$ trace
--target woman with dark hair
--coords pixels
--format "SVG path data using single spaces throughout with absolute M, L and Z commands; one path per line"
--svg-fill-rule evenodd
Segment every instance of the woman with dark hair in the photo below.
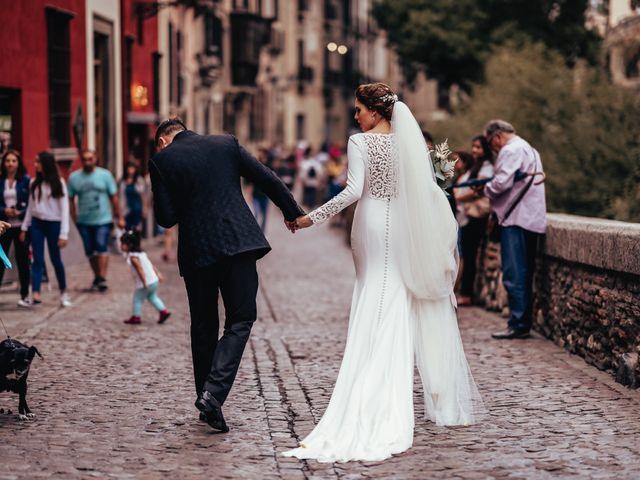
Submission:
M 13 242 L 20 286 L 20 298 L 18 305 L 25 308 L 30 306 L 28 299 L 30 275 L 30 268 L 28 254 L 28 241 L 20 242 L 20 235 L 21 227 L 29 201 L 29 187 L 30 179 L 26 172 L 20 153 L 15 150 L 8 150 L 2 156 L 0 167 L 0 220 L 8 222 L 10 227 L 0 241 L 1 246 L 7 254 Z M 0 283 L 1 285 L 5 270 L 4 264 L 0 262 Z
M 33 254 L 32 279 L 32 303 L 36 305 L 41 303 L 41 295 L 40 291 L 44 266 L 44 247 L 46 241 L 51 261 L 54 267 L 60 291 L 60 302 L 62 307 L 68 307 L 72 305 L 66 290 L 66 278 L 60 250 L 66 246 L 69 232 L 69 201 L 66 184 L 59 174 L 55 159 L 51 153 L 44 151 L 38 154 L 35 160 L 36 176 L 31 182 L 29 190 L 30 198 L 24 221 L 21 227 L 22 231 L 20 235 L 21 241 L 25 241 L 27 233 L 30 228 Z
M 477 422 L 483 412 L 482 403 L 467 363 L 458 327 L 453 290 L 457 271 L 457 226 L 445 194 L 437 183 L 420 127 L 409 109 L 386 84 L 360 85 L 356 92 L 355 117 L 363 132 L 350 136 L 347 149 L 348 165 L 347 185 L 343 191 L 322 206 L 295 221 L 296 228 L 306 228 L 326 221 L 357 201 L 351 236 L 356 277 L 344 356 L 328 407 L 312 432 L 301 441 L 299 447 L 282 455 L 315 459 L 321 462 L 344 462 L 352 460 L 379 461 L 404 451 L 412 445 L 414 429 L 414 371 L 417 363 L 422 380 L 425 416 L 438 425 L 467 425 Z
M 456 190 L 456 200 L 462 211 L 464 222 L 461 227 L 462 272 L 458 305 L 463 306 L 473 305 L 474 286 L 477 267 L 477 256 L 479 247 L 486 232 L 488 218 L 490 213 L 489 198 L 480 195 L 470 188 L 461 188 Z M 489 178 L 493 176 L 493 161 L 491 151 L 484 136 L 477 136 L 472 139 L 471 156 L 473 161 L 468 171 L 457 181 L 462 182 L 473 179 Z
M 140 230 L 142 221 L 145 215 L 145 198 L 147 190 L 147 185 L 140 171 L 139 165 L 135 162 L 129 161 L 126 166 L 125 171 L 119 185 L 120 203 L 125 209 L 125 230 Z

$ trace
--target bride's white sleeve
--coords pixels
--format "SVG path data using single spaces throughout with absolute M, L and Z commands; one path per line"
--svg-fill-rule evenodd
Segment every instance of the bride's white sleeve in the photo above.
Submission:
M 348 156 L 348 171 L 347 184 L 341 193 L 320 207 L 310 213 L 309 216 L 314 224 L 320 224 L 341 211 L 361 198 L 363 192 L 365 179 L 365 168 L 364 149 L 362 144 L 358 137 L 353 136 L 349 139 L 347 152 Z

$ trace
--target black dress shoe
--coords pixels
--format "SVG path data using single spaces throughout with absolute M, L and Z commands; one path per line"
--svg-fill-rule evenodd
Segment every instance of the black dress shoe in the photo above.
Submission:
M 492 334 L 492 338 L 497 339 L 523 339 L 530 338 L 530 332 L 527 330 L 516 330 L 512 328 L 508 328 L 504 331 L 496 332 Z
M 201 420 L 203 413 L 205 422 L 214 429 L 225 433 L 229 431 L 229 429 L 224 419 L 221 405 L 210 392 L 204 391 L 201 396 L 196 400 L 195 405 L 201 412 Z

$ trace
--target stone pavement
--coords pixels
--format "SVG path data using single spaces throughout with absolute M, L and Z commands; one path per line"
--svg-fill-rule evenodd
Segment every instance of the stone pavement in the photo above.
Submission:
M 161 264 L 156 246 L 149 251 L 167 278 L 159 293 L 175 313 L 165 326 L 155 324 L 155 313 L 146 305 L 143 325 L 134 328 L 120 323 L 129 313 L 132 282 L 121 258 L 112 258 L 111 291 L 105 295 L 79 292 L 91 280 L 83 264 L 70 269 L 75 306 L 66 310 L 57 309 L 52 293 L 41 312 L 7 311 L 16 293 L 0 293 L 0 312 L 16 338 L 37 346 L 46 357 L 35 361 L 30 378 L 29 402 L 38 418 L 30 422 L 19 422 L 13 415 L 0 415 L 0 479 L 27 478 L 212 478 L 349 478 L 617 478 L 640 478 L 640 392 L 625 389 L 597 370 L 538 336 L 526 341 L 492 342 L 487 333 L 504 325 L 499 317 L 476 308 L 460 310 L 460 322 L 468 358 L 490 414 L 484 423 L 470 427 L 442 428 L 423 420 L 420 387 L 416 377 L 416 427 L 414 448 L 385 462 L 329 464 L 280 457 L 278 453 L 292 446 L 312 429 L 326 407 L 340 363 L 345 338 L 354 271 L 342 234 L 325 226 L 289 235 L 274 214 L 268 232 L 275 251 L 260 261 L 259 316 L 225 412 L 232 431 L 227 434 L 213 434 L 196 416 L 189 347 L 188 316 L 184 292 L 175 264 Z M 18 409 L 14 394 L 0 393 L 0 407 Z

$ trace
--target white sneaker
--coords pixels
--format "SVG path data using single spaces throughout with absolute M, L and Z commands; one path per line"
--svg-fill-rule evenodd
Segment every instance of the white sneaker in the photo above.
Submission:
M 61 306 L 66 308 L 67 307 L 71 307 L 72 305 L 69 295 L 66 293 L 65 293 L 61 295 L 60 302 Z
M 33 304 L 32 303 L 28 298 L 23 298 L 17 302 L 17 305 L 20 307 L 27 308 L 31 308 Z

